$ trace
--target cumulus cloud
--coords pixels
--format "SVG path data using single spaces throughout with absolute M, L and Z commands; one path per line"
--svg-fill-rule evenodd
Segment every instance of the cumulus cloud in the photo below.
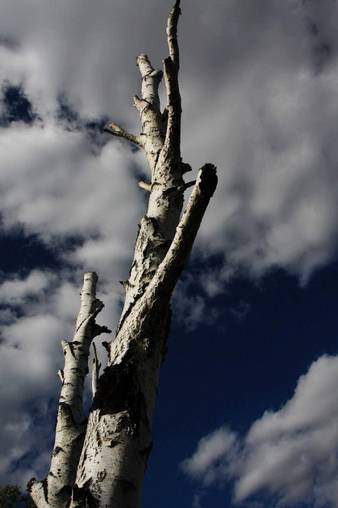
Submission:
M 0 286 L 0 304 L 10 304 L 10 305 L 22 303 L 28 296 L 32 296 L 41 293 L 47 286 L 48 282 L 48 278 L 46 274 L 37 270 L 33 270 L 25 279 L 19 279 L 14 277 L 6 279 Z
M 52 245 L 57 238 L 75 236 L 83 240 L 78 247 L 69 254 L 70 260 L 86 269 L 99 266 L 102 275 L 120 262 L 119 269 L 126 261 L 126 253 L 131 250 L 138 218 L 141 213 L 141 197 L 138 192 L 131 165 L 138 157 L 118 142 L 104 145 L 96 152 L 92 151 L 84 132 L 78 131 L 70 132 L 54 122 L 29 126 L 16 124 L 0 131 L 0 151 L 3 162 L 3 169 L 0 176 L 1 189 L 0 194 L 3 225 L 7 228 L 20 224 L 26 232 L 38 234 L 40 238 Z M 18 148 L 25 153 L 25 157 L 18 157 Z
M 240 503 L 255 495 L 269 495 L 271 503 L 278 502 L 280 506 L 288 506 L 293 503 L 307 502 L 316 507 L 338 506 L 338 407 L 336 393 L 338 378 L 338 356 L 322 356 L 312 364 L 307 373 L 299 378 L 293 397 L 278 410 L 265 412 L 262 417 L 254 422 L 244 438 L 224 426 L 201 439 L 194 454 L 183 462 L 182 467 L 186 474 L 203 482 L 205 486 L 215 483 L 228 484 L 232 480 L 234 488 L 234 502 Z
M 226 253 L 229 264 L 243 265 L 258 274 L 270 267 L 280 266 L 306 277 L 314 268 L 326 262 L 334 253 L 337 247 L 337 221 L 333 211 L 337 205 L 335 160 L 337 156 L 333 134 L 336 128 L 337 111 L 330 106 L 336 94 L 335 88 L 336 72 L 315 77 L 308 74 L 289 74 L 284 71 L 282 75 L 278 75 L 261 85 L 256 83 L 254 95 L 250 92 L 248 82 L 233 85 L 237 88 L 232 91 L 230 85 L 224 92 L 230 109 L 235 109 L 240 122 L 233 123 L 233 111 L 223 123 L 224 134 L 222 138 L 224 153 L 229 154 L 230 163 L 226 168 L 226 175 L 220 181 L 220 189 L 203 226 L 200 241 L 205 243 L 205 250 L 211 245 L 217 251 Z M 242 95 L 237 89 L 243 85 Z
M 196 168 L 207 159 L 218 164 L 220 176 L 220 185 L 202 228 L 198 246 L 207 253 L 220 253 L 226 256 L 226 263 L 232 266 L 244 266 L 257 276 L 271 267 L 282 267 L 306 279 L 313 269 L 327 262 L 337 252 L 338 224 L 334 211 L 338 203 L 336 179 L 337 94 L 338 65 L 335 50 L 337 38 L 332 21 L 338 13 L 336 3 L 324 0 L 319 10 L 314 2 L 284 2 L 261 0 L 257 3 L 215 2 L 211 5 L 186 0 L 181 21 L 182 91 L 184 109 L 183 138 L 183 156 Z M 119 154 L 115 143 L 105 147 L 94 157 L 88 156 L 88 139 L 80 133 L 72 133 L 52 124 L 62 95 L 81 117 L 100 118 L 105 115 L 137 129 L 137 115 L 128 105 L 133 94 L 138 91 L 138 75 L 132 59 L 141 51 L 149 50 L 157 66 L 166 51 L 163 27 L 169 4 L 148 0 L 147 11 L 129 2 L 100 0 L 95 6 L 78 1 L 51 6 L 41 1 L 35 2 L 33 16 L 28 2 L 24 8 L 15 1 L 9 3 L 0 22 L 3 39 L 18 43 L 0 45 L 2 78 L 21 85 L 46 124 L 39 130 L 37 126 L 20 133 L 17 125 L 10 133 L 2 133 L 5 153 L 20 145 L 28 154 L 28 160 L 27 177 L 39 184 L 36 192 L 24 196 L 16 186 L 21 175 L 23 160 L 18 154 L 10 163 L 12 178 L 6 177 L 9 196 L 3 204 L 8 219 L 29 223 L 33 231 L 49 230 L 65 234 L 75 230 L 95 238 L 98 229 L 106 228 L 101 249 L 91 241 L 75 255 L 75 261 L 86 259 L 112 267 L 114 248 L 127 231 L 135 232 L 130 220 L 124 224 L 123 231 L 113 229 L 106 217 L 121 214 L 120 205 L 126 202 L 140 203 L 139 194 L 132 190 L 124 169 L 132 164 L 132 158 L 143 165 L 143 160 L 123 150 Z M 119 183 L 115 193 L 108 166 L 122 169 L 115 177 Z M 147 14 L 150 10 L 157 22 L 149 29 Z M 100 217 L 103 225 L 93 224 L 93 217 Z M 89 188 L 96 190 L 100 181 L 100 192 L 86 193 Z M 131 218 L 134 222 L 140 209 L 138 205 Z M 125 36 L 126 25 L 135 28 Z M 124 214 L 131 214 L 131 207 L 124 208 Z M 84 204 L 74 209 L 74 202 Z

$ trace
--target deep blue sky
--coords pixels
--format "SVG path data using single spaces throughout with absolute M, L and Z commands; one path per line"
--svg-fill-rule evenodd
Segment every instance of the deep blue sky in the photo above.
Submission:
M 202 326 L 190 333 L 185 333 L 176 322 L 172 327 L 167 358 L 163 366 L 155 423 L 155 442 L 145 486 L 144 505 L 154 507 L 160 504 L 165 508 L 191 505 L 191 488 L 199 489 L 197 484 L 187 482 L 177 466 L 182 459 L 182 449 L 192 454 L 199 438 L 225 423 L 244 435 L 252 422 L 258 418 L 268 409 L 277 410 L 292 396 L 299 376 L 307 371 L 311 363 L 323 354 L 337 355 L 338 317 L 337 309 L 338 291 L 337 282 L 338 264 L 332 263 L 314 274 L 306 286 L 301 288 L 297 279 L 280 271 L 275 271 L 264 277 L 258 285 L 244 278 L 236 280 L 227 287 L 227 294 L 219 297 L 213 303 L 220 311 L 220 316 L 214 326 Z M 205 489 L 201 504 L 206 507 L 223 508 L 230 507 L 231 486 L 227 485 L 222 488 Z M 250 308 L 244 318 L 239 320 L 233 317 L 229 311 L 244 300 Z M 266 501 L 265 507 L 271 507 L 271 499 Z
M 207 507 L 226 508 L 231 506 L 232 487 L 230 482 L 208 489 L 199 486 L 197 482 L 187 479 L 178 466 L 187 454 L 192 454 L 199 439 L 224 423 L 244 435 L 252 423 L 268 409 L 277 410 L 292 396 L 299 376 L 307 371 L 311 363 L 323 354 L 337 355 L 338 317 L 337 309 L 338 293 L 338 263 L 332 263 L 316 271 L 305 286 L 301 286 L 297 277 L 288 275 L 284 270 L 274 270 L 257 282 L 244 275 L 239 276 L 229 283 L 225 293 L 210 301 L 210 309 L 218 311 L 218 319 L 211 325 L 200 324 L 189 332 L 173 317 L 167 355 L 162 370 L 159 394 L 154 422 L 154 445 L 146 477 L 143 502 L 144 506 L 169 508 L 174 505 L 183 507 L 191 505 L 193 493 L 202 493 L 201 504 Z M 10 235 L 1 234 L 3 279 L 19 269 L 25 272 L 38 267 L 55 269 L 60 266 L 54 252 L 46 249 L 35 237 L 26 237 L 18 230 Z M 193 261 L 186 269 L 193 275 L 204 269 L 203 265 Z M 246 312 L 240 317 L 234 312 L 245 303 Z M 195 293 L 201 291 L 197 284 L 189 289 Z M 261 506 L 270 507 L 271 497 Z M 55 412 L 51 401 L 50 414 Z M 29 455 L 21 460 L 30 460 Z M 217 266 L 217 258 L 212 267 Z

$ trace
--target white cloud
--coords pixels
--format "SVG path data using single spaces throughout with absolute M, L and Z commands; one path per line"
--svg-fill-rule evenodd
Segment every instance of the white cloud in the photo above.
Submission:
M 27 297 L 35 295 L 43 291 L 47 287 L 48 281 L 47 274 L 37 270 L 33 270 L 26 278 L 22 279 L 14 278 L 10 278 L 0 285 L 0 304 L 10 304 L 10 305 L 22 303 Z
M 194 454 L 183 462 L 183 469 L 189 476 L 202 480 L 205 486 L 217 482 L 234 482 L 234 502 L 241 502 L 256 494 L 269 495 L 283 506 L 299 502 L 307 502 L 318 508 L 338 507 L 338 406 L 336 394 L 338 379 L 338 356 L 322 356 L 312 364 L 307 373 L 300 378 L 292 398 L 278 411 L 267 411 L 263 416 L 253 423 L 246 435 L 242 438 L 226 427 L 222 427 L 201 439 Z
M 216 126 L 216 131 L 220 133 L 214 155 L 210 154 L 210 159 L 215 158 L 220 170 L 220 182 L 218 191 L 203 224 L 199 241 L 205 251 L 214 251 L 226 254 L 229 263 L 247 267 L 257 275 L 272 267 L 283 267 L 306 278 L 313 269 L 327 262 L 337 249 L 338 223 L 334 211 L 338 203 L 335 162 L 337 158 L 335 138 L 337 127 L 336 120 L 338 111 L 334 105 L 338 67 L 323 75 L 315 77 L 308 72 L 271 69 L 273 76 L 261 83 L 262 69 L 257 69 L 257 75 L 239 82 L 229 83 L 215 103 L 215 113 L 211 115 Z M 194 143 L 200 144 L 204 136 L 203 127 L 196 120 L 193 124 Z
M 70 253 L 68 260 L 75 262 L 85 270 L 98 267 L 101 275 L 112 274 L 112 266 L 118 280 L 118 271 L 124 268 L 130 256 L 138 219 L 141 214 L 141 198 L 130 165 L 140 158 L 118 142 L 108 144 L 93 153 L 84 132 L 68 132 L 59 125 L 52 122 L 41 125 L 34 125 L 30 127 L 15 124 L 10 128 L 0 130 L 0 152 L 3 162 L 3 169 L 0 176 L 1 189 L 0 194 L 3 223 L 8 228 L 19 224 L 23 226 L 26 232 L 38 234 L 45 241 L 54 245 L 55 239 L 65 236 L 76 236 L 83 239 L 83 243 Z M 25 157 L 18 156 L 18 146 L 21 153 L 25 153 Z
M 218 467 L 221 460 L 226 456 L 233 454 L 237 444 L 237 438 L 236 434 L 225 427 L 221 427 L 199 441 L 196 451 L 191 458 L 185 460 L 182 464 L 182 469 L 189 475 L 196 478 L 202 478 L 205 485 L 209 485 L 217 479 L 218 473 Z

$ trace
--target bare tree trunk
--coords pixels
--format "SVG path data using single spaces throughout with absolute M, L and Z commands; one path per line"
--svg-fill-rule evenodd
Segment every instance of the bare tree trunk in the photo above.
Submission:
M 102 327 L 96 324 L 95 319 L 97 315 L 103 308 L 103 303 L 96 298 L 96 289 L 97 277 L 96 273 L 85 273 L 81 296 L 80 310 L 77 318 L 73 340 L 71 342 L 61 341 L 64 355 L 64 369 L 58 373 L 62 383 L 58 409 L 54 444 L 48 476 L 44 481 L 31 480 L 28 488 L 33 499 L 38 508 L 52 507 L 57 508 L 67 506 L 75 480 L 77 467 L 82 448 L 86 430 L 87 420 L 83 411 L 83 402 L 84 380 L 88 370 L 88 362 L 90 346 L 94 338 L 100 334 L 111 332 L 106 327 Z
M 139 135 L 130 134 L 113 122 L 104 130 L 138 145 L 145 152 L 151 173 L 150 182 L 139 182 L 139 186 L 149 194 L 147 211 L 140 223 L 128 280 L 123 283 L 125 290 L 125 301 L 115 339 L 108 346 L 108 363 L 101 377 L 94 379 L 94 396 L 87 425 L 80 410 L 73 409 L 74 423 L 68 431 L 64 430 L 66 419 L 62 406 L 65 395 L 61 394 L 56 439 L 50 471 L 46 482 L 33 482 L 31 486 L 32 496 L 39 508 L 69 506 L 73 508 L 95 507 L 100 508 L 139 508 L 142 483 L 152 442 L 152 419 L 161 364 L 165 351 L 170 322 L 170 298 L 191 249 L 205 211 L 217 183 L 216 168 L 210 164 L 203 166 L 194 182 L 184 183 L 183 175 L 192 168 L 181 160 L 180 148 L 181 126 L 181 100 L 178 83 L 179 53 L 177 38 L 177 28 L 181 3 L 177 0 L 168 18 L 167 29 L 169 56 L 163 62 L 164 71 L 154 70 L 147 55 L 142 54 L 136 59 L 142 79 L 141 97 L 134 96 L 134 104 L 140 115 L 141 131 Z M 89 346 L 93 336 L 92 330 L 87 336 L 89 342 L 80 368 L 76 353 L 67 367 L 69 345 L 65 348 L 66 356 L 65 378 L 75 361 L 82 383 L 76 394 L 83 390 L 83 376 L 87 367 Z M 158 90 L 163 74 L 167 95 L 167 105 L 162 113 Z M 193 189 L 185 211 L 181 217 L 185 190 L 193 185 Z M 61 462 L 55 459 L 62 456 L 57 450 L 66 448 L 65 441 L 70 445 Z M 98 372 L 97 359 L 93 374 Z M 74 406 L 67 402 L 67 409 Z M 82 437 L 86 426 L 86 436 Z M 90 313 L 96 312 L 90 307 Z
M 93 506 L 117 508 L 134 508 L 140 505 L 141 488 L 148 457 L 152 444 L 151 425 L 160 367 L 165 349 L 170 320 L 170 297 L 191 248 L 204 212 L 216 185 L 216 173 L 213 165 L 206 165 L 199 175 L 185 213 L 179 223 L 183 202 L 184 191 L 188 186 L 184 183 L 183 174 L 191 168 L 181 160 L 180 145 L 181 101 L 178 84 L 179 54 L 177 39 L 177 25 L 180 12 L 178 0 L 169 16 L 167 27 L 169 57 L 164 60 L 164 74 L 167 93 L 167 106 L 161 114 L 158 87 L 163 73 L 153 69 L 147 55 L 139 55 L 137 62 L 142 78 L 142 98 L 134 97 L 134 103 L 140 114 L 142 132 L 139 136 L 131 136 L 113 122 L 107 129 L 112 134 L 134 141 L 145 150 L 151 172 L 150 183 L 141 182 L 140 186 L 150 192 L 147 213 L 141 220 L 129 279 L 125 284 L 126 296 L 117 336 L 111 344 L 109 364 L 101 378 L 89 417 L 86 436 L 78 469 L 71 508 L 80 507 L 92 502 Z
M 172 291 L 183 268 L 184 262 L 191 248 L 205 210 L 216 185 L 216 175 L 214 166 L 207 165 L 201 170 L 185 212 L 180 222 L 170 248 L 152 280 L 141 298 L 137 301 L 122 325 L 115 340 L 111 346 L 110 362 L 99 381 L 99 387 L 95 397 L 89 418 L 86 437 L 78 469 L 77 479 L 71 507 L 93 506 L 115 508 L 139 507 L 143 477 L 152 443 L 151 436 L 151 426 L 160 366 L 164 353 L 170 318 L 169 302 Z

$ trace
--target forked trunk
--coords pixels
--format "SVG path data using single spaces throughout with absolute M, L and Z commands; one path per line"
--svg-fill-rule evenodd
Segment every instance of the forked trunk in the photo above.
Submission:
M 98 368 L 97 359 L 94 370 L 94 397 L 87 424 L 84 420 L 82 410 L 83 377 L 86 371 L 90 344 L 96 333 L 104 330 L 93 323 L 98 309 L 94 303 L 87 304 L 85 340 L 79 345 L 78 339 L 64 346 L 65 362 L 56 436 L 50 471 L 45 482 L 32 482 L 29 488 L 38 508 L 84 507 L 109 508 L 139 508 L 142 483 L 152 442 L 152 420 L 161 364 L 165 351 L 170 322 L 170 298 L 191 249 L 205 211 L 218 181 L 214 165 L 207 164 L 199 171 L 196 181 L 185 183 L 182 176 L 192 168 L 181 160 L 180 145 L 181 121 L 181 101 L 178 82 L 179 52 L 177 37 L 177 27 L 181 3 L 177 0 L 168 18 L 167 33 L 169 56 L 163 62 L 164 71 L 154 70 L 147 55 L 141 54 L 137 60 L 142 80 L 141 97 L 134 96 L 134 103 L 140 115 L 141 131 L 139 135 L 130 134 L 113 122 L 104 129 L 113 135 L 124 138 L 144 149 L 150 169 L 150 182 L 139 182 L 139 186 L 149 194 L 147 211 L 140 223 L 129 278 L 124 282 L 125 300 L 116 336 L 107 347 L 109 353 L 108 364 L 101 376 L 97 377 Z M 158 90 L 163 74 L 167 93 L 167 105 L 162 113 Z M 182 211 L 185 189 L 194 186 L 183 216 Z M 72 387 L 70 399 L 64 409 L 68 383 Z M 92 285 L 91 301 L 95 302 L 95 285 Z M 82 326 L 83 318 L 78 317 L 78 326 Z M 68 451 L 61 455 L 60 449 Z

